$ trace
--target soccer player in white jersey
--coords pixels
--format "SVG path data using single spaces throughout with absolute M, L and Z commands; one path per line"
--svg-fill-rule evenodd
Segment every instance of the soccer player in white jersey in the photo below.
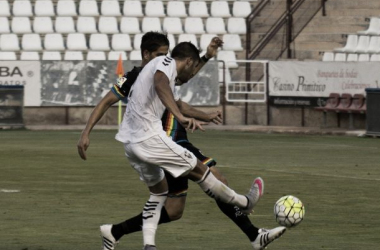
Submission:
M 78 150 L 82 158 L 85 159 L 85 151 L 89 145 L 89 141 L 88 136 L 93 127 L 111 105 L 120 99 L 121 101 L 128 94 L 131 86 L 134 82 L 137 75 L 141 68 L 134 68 L 132 71 L 127 73 L 122 79 L 126 80 L 128 77 L 128 83 L 123 85 L 121 89 L 119 83 L 114 85 L 111 92 L 104 97 L 94 110 L 90 118 L 78 144 Z M 251 239 L 254 249 L 261 249 L 284 232 L 284 228 L 278 228 L 270 230 L 258 229 L 252 225 L 250 221 L 245 215 L 241 214 L 237 207 L 232 206 L 219 201 L 216 201 L 219 207 L 230 219 L 234 221 L 247 236 Z M 175 213 L 182 213 L 186 199 L 187 187 L 187 178 L 178 178 L 178 181 L 166 173 L 170 181 L 169 186 L 171 194 L 165 205 L 170 210 L 162 209 L 160 223 L 165 223 L 181 218 Z M 101 228 L 103 239 L 103 246 L 105 250 L 110 249 L 114 249 L 114 244 L 122 235 L 132 233 L 141 230 L 142 218 L 142 214 L 116 225 L 103 225 Z M 151 59 L 162 54 L 166 54 L 168 47 L 168 43 L 166 35 L 154 32 L 148 32 L 143 38 L 141 48 L 143 60 L 142 67 Z M 181 134 L 185 137 L 171 137 L 174 141 L 194 153 L 197 158 L 206 163 L 213 173 L 217 174 L 217 178 L 222 180 L 226 183 L 225 179 L 217 170 L 215 166 L 216 162 L 211 158 L 206 157 L 186 139 L 186 131 L 181 128 L 181 131 L 167 130 L 166 126 L 167 116 L 162 118 L 163 124 L 168 135 L 171 134 L 176 135 Z M 202 62 L 195 71 L 196 72 L 206 63 L 208 59 L 216 55 L 217 48 L 223 44 L 220 39 L 214 37 L 209 46 L 207 52 L 208 58 L 202 56 Z M 203 114 L 203 120 L 206 116 L 207 121 L 217 121 L 218 115 L 217 111 L 207 115 Z M 187 140 L 182 142 L 178 141 L 182 138 Z M 176 128 L 181 126 L 177 123 Z M 170 119 L 175 122 L 174 118 Z M 177 193 L 179 189 L 181 192 Z
M 202 129 L 202 122 L 188 116 L 197 117 L 197 114 L 188 114 L 177 105 L 179 98 L 175 90 L 175 83 L 186 83 L 192 76 L 200 61 L 198 49 L 189 42 L 184 42 L 177 45 L 172 52 L 172 57 L 163 56 L 153 59 L 144 67 L 130 91 L 126 111 L 116 139 L 124 144 L 125 153 L 134 169 L 140 174 L 140 178 L 145 181 L 150 191 L 150 197 L 143 210 L 143 235 L 145 249 L 155 249 L 155 236 L 161 209 L 165 202 L 168 191 L 167 183 L 163 169 L 170 173 L 173 177 L 186 176 L 195 182 L 211 197 L 240 207 L 244 213 L 250 213 L 262 194 L 261 182 L 255 182 L 247 195 L 240 195 L 215 178 L 208 168 L 203 164 L 189 151 L 175 143 L 166 134 L 162 127 L 161 118 L 166 108 L 172 113 L 181 124 L 191 130 Z

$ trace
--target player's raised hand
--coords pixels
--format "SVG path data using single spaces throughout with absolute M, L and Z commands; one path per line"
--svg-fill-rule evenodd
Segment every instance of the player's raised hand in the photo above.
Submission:
M 222 123 L 223 122 L 222 117 L 223 119 L 221 111 L 217 110 L 219 111 L 215 111 L 208 114 L 209 116 L 210 122 L 212 122 L 217 125 Z
M 82 134 L 77 144 L 78 154 L 79 152 L 80 157 L 84 160 L 86 160 L 86 151 L 90 144 L 90 141 L 88 136 L 84 134 Z
M 218 49 L 219 48 L 223 46 L 223 41 L 218 37 L 213 37 L 211 41 L 207 48 L 206 57 L 210 59 L 210 58 L 214 57 L 217 53 Z

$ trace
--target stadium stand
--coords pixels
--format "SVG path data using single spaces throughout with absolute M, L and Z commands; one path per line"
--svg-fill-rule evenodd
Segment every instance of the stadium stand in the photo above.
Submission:
M 105 34 L 93 34 L 90 36 L 89 45 L 89 46 L 91 50 L 100 51 L 109 51 L 110 49 L 109 44 L 109 40 L 107 35 Z
M 86 60 L 93 61 L 101 61 L 106 60 L 106 56 L 105 52 L 101 51 L 89 51 L 87 55 Z
M 119 60 L 119 56 L 121 55 L 122 60 L 126 60 L 128 59 L 127 55 L 125 51 L 110 51 L 108 54 L 108 60 Z
M 65 60 L 87 58 L 87 54 L 96 48 L 107 51 L 113 50 L 106 54 L 106 58 L 114 58 L 114 51 L 124 51 L 123 58 L 140 58 L 140 55 L 131 56 L 133 50 L 140 50 L 141 34 L 150 31 L 163 31 L 168 33 L 171 50 L 178 42 L 190 41 L 204 51 L 213 35 L 224 35 L 225 43 L 223 50 L 235 53 L 234 58 L 238 55 L 243 59 L 245 55 L 243 54 L 246 29 L 245 18 L 251 11 L 255 2 L 247 1 L 154 1 L 147 0 L 137 1 L 122 0 L 118 1 L 82 0 L 78 1 L 70 0 L 6 0 L 0 2 L 0 34 L 12 34 L 12 45 L 0 47 L 1 51 L 16 51 L 16 59 L 25 60 Z M 91 37 L 99 33 L 108 37 L 108 47 L 103 43 L 102 47 L 91 46 Z M 26 42 L 28 37 L 33 38 L 30 45 Z M 121 45 L 116 39 L 123 39 L 125 44 Z M 107 40 L 105 36 L 101 36 L 105 43 Z M 23 38 L 24 34 L 32 34 Z
M 131 52 L 130 55 L 130 60 L 140 60 L 142 59 L 140 50 L 135 50 Z

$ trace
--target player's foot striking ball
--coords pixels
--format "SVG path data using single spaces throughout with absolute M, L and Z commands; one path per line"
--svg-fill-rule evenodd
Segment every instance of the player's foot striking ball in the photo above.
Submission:
M 259 234 L 255 240 L 255 241 L 252 242 L 253 249 L 260 250 L 266 248 L 267 245 L 276 239 L 280 237 L 281 237 L 281 235 L 285 233 L 286 229 L 285 227 L 278 227 L 270 230 L 262 228 L 263 229 L 259 229 Z
M 113 250 L 118 243 L 118 241 L 116 241 L 111 232 L 112 225 L 108 224 L 100 226 L 100 230 L 103 244 L 103 250 Z

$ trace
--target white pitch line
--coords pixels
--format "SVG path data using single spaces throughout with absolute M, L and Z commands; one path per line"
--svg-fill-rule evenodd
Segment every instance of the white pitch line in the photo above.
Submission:
M 7 193 L 16 193 L 20 192 L 20 190 L 16 190 L 4 189 L 0 189 L 0 192 Z
M 300 172 L 294 171 L 291 172 L 283 170 L 265 169 L 244 168 L 238 167 L 233 167 L 217 165 L 217 167 L 223 168 L 240 169 L 254 170 L 261 171 L 275 172 L 291 174 L 296 174 L 313 176 L 330 177 L 336 178 L 351 179 L 359 180 L 376 181 L 380 181 L 380 179 L 375 179 L 359 177 L 346 176 L 338 175 L 320 174 L 316 174 L 304 172 Z

